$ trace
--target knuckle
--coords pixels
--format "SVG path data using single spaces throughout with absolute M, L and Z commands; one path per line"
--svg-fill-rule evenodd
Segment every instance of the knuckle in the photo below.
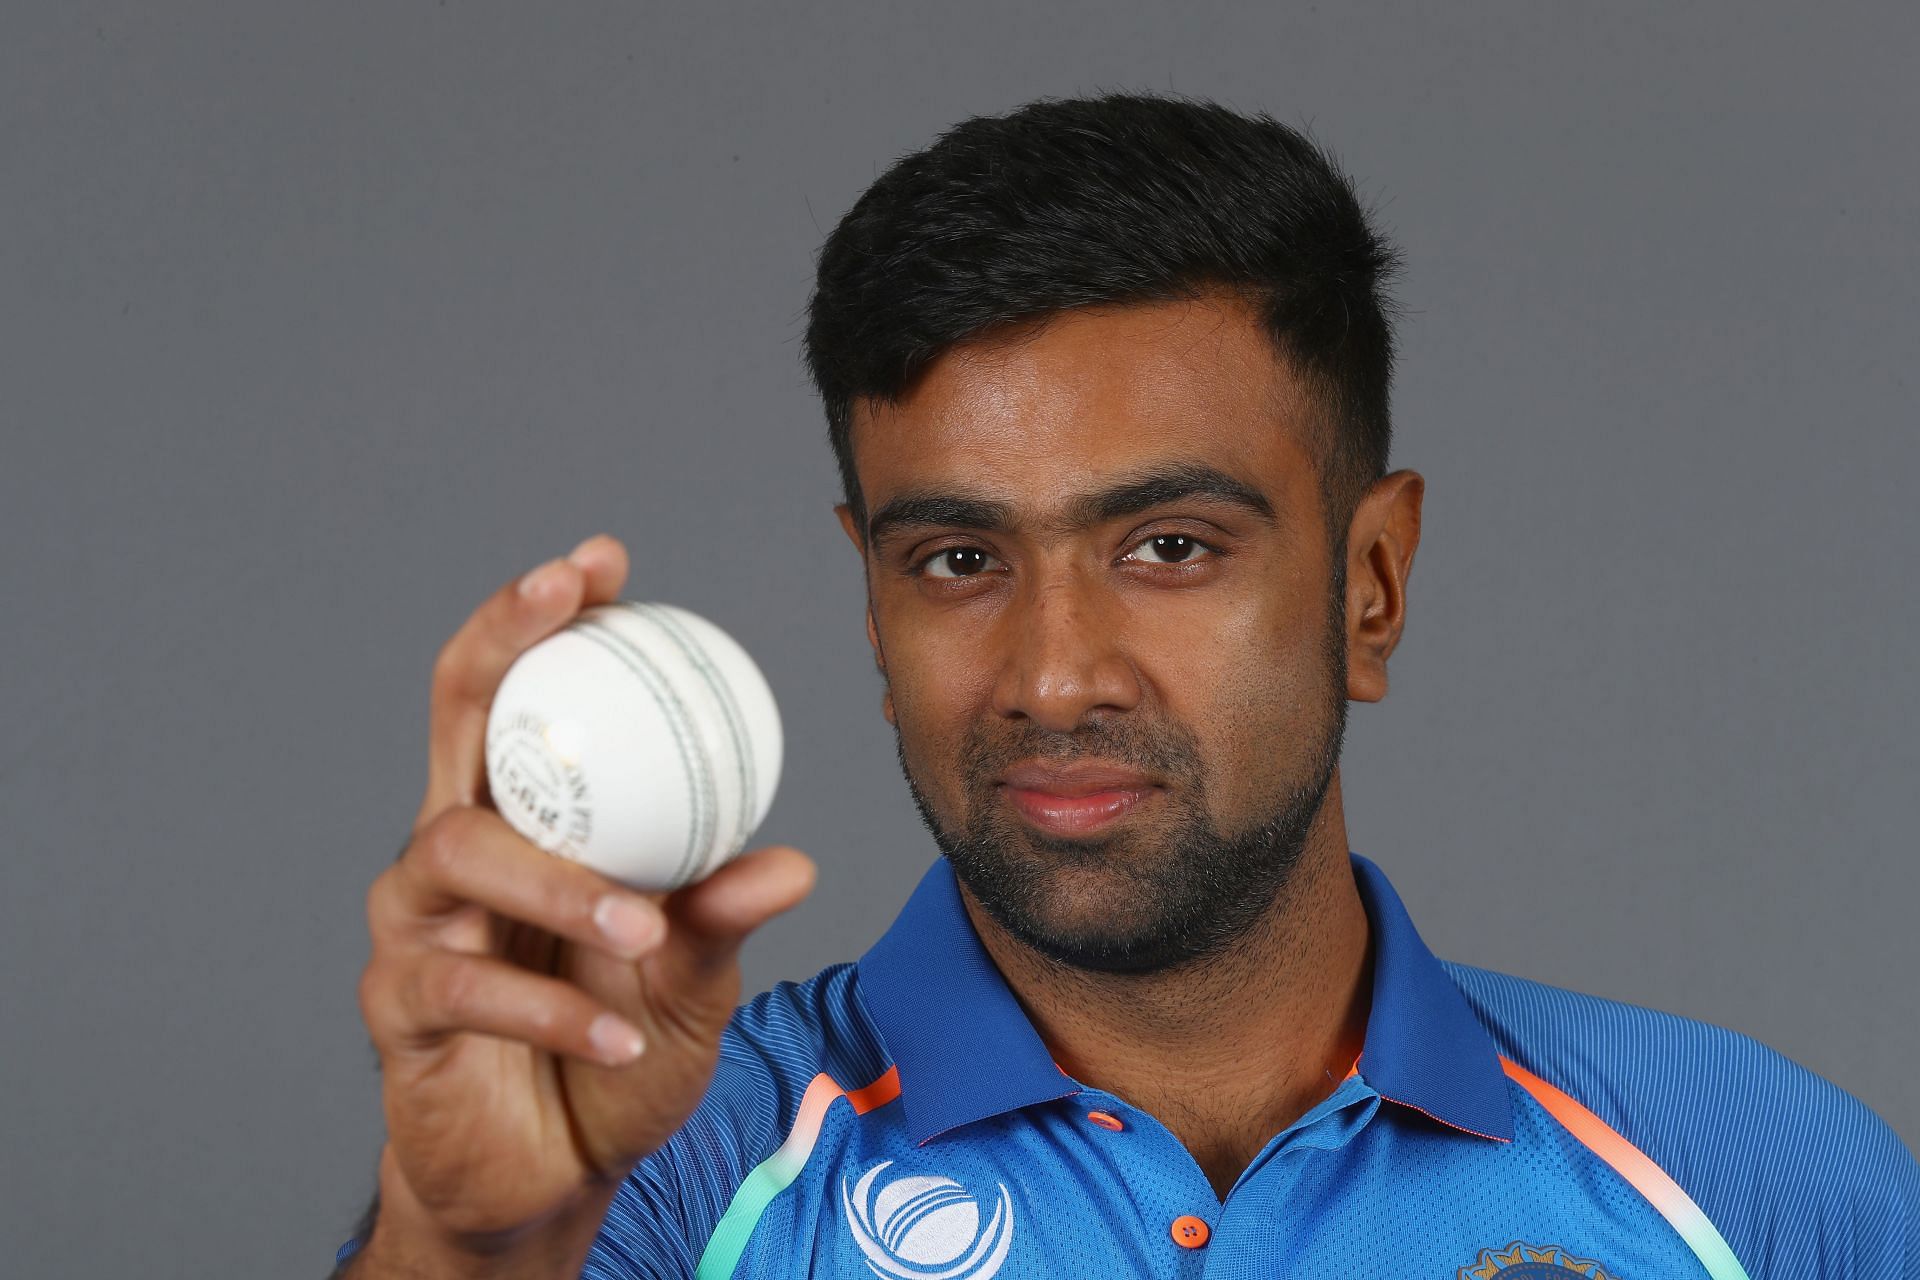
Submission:
M 566 894 L 556 891 L 547 868 L 537 867 L 534 874 L 516 880 L 513 887 L 514 916 L 521 921 L 550 933 L 562 934 L 567 932 L 571 922 L 568 909 L 571 904 Z
M 416 857 L 420 868 L 436 879 L 445 881 L 456 871 L 473 837 L 473 824 L 469 810 L 456 806 L 436 815 L 423 830 L 416 844 Z
M 401 871 L 396 863 L 384 869 L 370 884 L 366 895 L 365 908 L 369 931 L 377 946 L 380 938 L 395 924 L 398 908 L 397 902 L 398 888 L 396 880 Z
M 461 664 L 461 656 L 464 648 L 462 641 L 463 631 L 457 631 L 445 640 L 435 653 L 432 664 L 432 674 L 437 681 L 451 678 L 456 675 Z
M 369 883 L 364 902 L 365 914 L 371 933 L 378 934 L 383 923 L 384 901 L 387 895 L 387 884 L 391 869 L 385 869 Z
M 370 895 L 366 911 L 367 928 L 373 954 L 377 956 L 386 946 L 399 927 L 398 913 L 387 896 Z
M 430 670 L 430 688 L 437 701 L 454 692 L 459 659 L 456 643 L 450 639 L 436 654 Z
M 510 837 L 520 856 L 515 858 L 514 894 L 530 914 L 528 918 L 549 928 L 570 929 L 590 919 L 597 895 L 593 887 L 594 873 L 577 863 L 547 853 L 515 831 Z
M 393 999 L 389 981 L 383 967 L 370 963 L 362 972 L 357 988 L 357 1000 L 363 1020 L 378 1042 L 393 1016 Z
M 569 874 L 583 869 L 560 858 L 552 858 L 550 867 L 542 868 L 550 873 L 541 877 L 541 894 L 550 919 L 570 932 L 585 936 L 597 936 L 599 931 L 594 918 L 595 910 L 605 890 L 592 875 Z
M 438 651 L 431 670 L 430 684 L 431 698 L 437 705 L 450 706 L 474 695 L 474 677 L 469 644 L 464 642 L 463 636 L 457 634 Z
M 477 974 L 472 964 L 442 956 L 425 968 L 421 978 L 422 996 L 427 1006 L 452 1021 L 463 1022 L 475 1011 L 478 994 Z

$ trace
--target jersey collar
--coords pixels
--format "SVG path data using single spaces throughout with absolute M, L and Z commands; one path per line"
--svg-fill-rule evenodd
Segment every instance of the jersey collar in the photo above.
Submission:
M 1513 1122 L 1507 1082 L 1494 1042 L 1458 988 L 1421 939 L 1401 901 L 1382 871 L 1367 858 L 1350 854 L 1357 884 L 1370 921 L 1374 968 L 1368 1025 L 1357 1070 L 1386 1100 L 1415 1109 L 1455 1129 L 1499 1141 L 1513 1140 Z
M 899 1071 L 904 1120 L 916 1145 L 959 1126 L 1077 1092 L 1078 1086 L 1058 1068 L 971 926 L 950 863 L 939 857 L 924 876 L 893 924 L 857 964 L 859 990 Z M 1505 1078 L 1492 1040 L 1444 969 L 1424 944 L 1388 880 L 1370 860 L 1352 854 L 1353 871 L 1371 926 L 1374 967 L 1371 1010 L 1358 1071 L 1384 1098 L 1479 1137 L 1511 1141 L 1513 1126 Z

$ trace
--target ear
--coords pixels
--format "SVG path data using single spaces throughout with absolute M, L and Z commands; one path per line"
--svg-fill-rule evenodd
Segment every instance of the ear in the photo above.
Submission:
M 864 565 L 865 554 L 864 539 L 859 525 L 849 504 L 842 503 L 834 506 L 833 511 L 847 536 L 861 556 Z
M 1355 701 L 1378 702 L 1386 696 L 1388 685 L 1387 662 L 1402 633 L 1406 617 L 1406 587 L 1420 535 L 1424 480 L 1416 471 L 1399 470 L 1375 482 L 1356 507 L 1347 540 L 1347 591 L 1348 697 Z
M 849 504 L 837 504 L 834 509 L 836 517 L 861 558 L 864 578 L 865 572 L 866 552 L 861 529 Z M 885 684 L 885 659 L 878 635 L 871 600 L 871 589 L 869 585 L 865 618 L 866 633 L 878 668 Z M 895 719 L 890 686 L 883 691 L 883 716 L 889 725 L 895 724 Z

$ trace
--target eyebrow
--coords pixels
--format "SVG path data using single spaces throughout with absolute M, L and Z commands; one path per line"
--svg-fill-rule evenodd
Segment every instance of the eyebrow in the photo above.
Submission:
M 1073 532 L 1179 501 L 1199 500 L 1234 506 L 1272 525 L 1276 519 L 1273 504 L 1257 489 L 1208 464 L 1184 463 L 1148 469 L 1100 490 L 1074 496 L 1066 504 L 1062 516 L 1047 523 L 1050 530 Z M 935 527 L 1006 531 L 1015 525 L 1015 507 L 1008 502 L 960 492 L 911 491 L 890 499 L 868 520 L 869 546 L 913 528 Z

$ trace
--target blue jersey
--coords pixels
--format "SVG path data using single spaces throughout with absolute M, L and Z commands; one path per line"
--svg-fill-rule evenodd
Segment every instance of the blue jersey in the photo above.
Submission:
M 581 1274 L 590 1280 L 838 1277 L 889 1280 L 982 1280 L 1039 1277 L 1300 1277 L 1304 1280 L 1920 1280 L 1920 1166 L 1883 1121 L 1850 1095 L 1750 1039 L 1718 1027 L 1435 959 L 1380 870 L 1357 855 L 1352 864 L 1371 925 L 1373 990 L 1362 1056 L 1326 1098 L 1264 1144 L 1222 1200 L 1183 1144 L 1151 1114 L 1067 1076 L 1053 1060 L 971 927 L 948 863 L 936 860 L 889 931 L 861 959 L 776 988 L 741 1007 L 725 1034 L 715 1078 L 703 1103 L 672 1140 L 633 1170 L 612 1205 Z

